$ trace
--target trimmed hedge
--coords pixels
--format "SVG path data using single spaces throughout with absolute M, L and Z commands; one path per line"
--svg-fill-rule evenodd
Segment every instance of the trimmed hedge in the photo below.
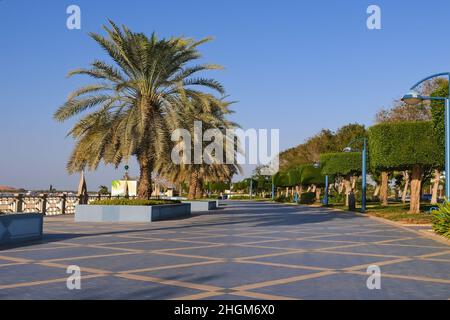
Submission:
M 362 156 L 361 152 L 348 152 L 350 153 L 342 152 L 338 153 L 329 153 L 320 155 L 320 160 L 322 167 L 322 175 L 333 175 L 344 176 L 357 174 L 361 174 L 362 170 Z
M 115 206 L 147 206 L 160 205 L 177 204 L 181 203 L 180 201 L 176 200 L 152 200 L 132 199 L 109 199 L 105 200 L 101 200 L 90 203 L 90 205 L 94 205 Z
M 316 168 L 312 165 L 306 165 L 302 167 L 301 176 L 301 185 L 306 186 L 314 184 L 314 185 L 319 186 L 324 186 L 325 184 L 325 177 L 322 173 L 322 167 Z
M 422 121 L 418 122 L 382 123 L 369 128 L 369 140 L 370 164 L 372 168 L 386 170 L 408 170 L 414 165 L 418 165 L 424 168 L 431 168 L 441 166 L 444 160 L 438 146 L 431 121 Z
M 311 204 L 315 203 L 316 199 L 316 194 L 312 192 L 305 192 L 307 193 L 302 193 L 300 199 L 299 203 L 302 204 Z

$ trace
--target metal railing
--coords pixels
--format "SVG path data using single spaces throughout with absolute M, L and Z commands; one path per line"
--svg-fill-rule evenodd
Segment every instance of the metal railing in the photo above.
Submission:
M 14 213 L 42 213 L 46 215 L 56 215 L 75 214 L 75 206 L 81 203 L 91 203 L 95 201 L 119 198 L 125 198 L 123 197 L 113 197 L 109 194 L 89 194 L 86 200 L 83 195 L 81 196 L 66 194 L 42 194 L 38 195 L 16 194 L 0 194 L 0 214 L 3 213 L 9 214 Z M 135 197 L 130 197 L 128 198 L 132 199 Z

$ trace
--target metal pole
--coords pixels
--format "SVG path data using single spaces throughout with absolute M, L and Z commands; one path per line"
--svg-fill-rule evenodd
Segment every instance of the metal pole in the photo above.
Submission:
M 275 189 L 274 180 L 274 176 L 272 176 L 272 201 L 276 200 L 275 199 Z
M 450 99 L 446 97 L 445 104 L 445 172 L 446 184 L 445 191 L 446 199 L 449 200 L 450 198 Z
M 253 183 L 252 184 L 253 181 L 251 177 L 250 182 L 250 199 L 252 199 Z
M 329 177 L 327 174 L 325 177 L 325 190 L 324 201 L 324 205 L 327 206 L 329 205 L 328 195 L 329 187 Z
M 367 139 L 364 139 L 364 144 L 362 158 L 362 207 L 361 212 L 365 214 L 366 208 L 366 184 L 367 164 Z

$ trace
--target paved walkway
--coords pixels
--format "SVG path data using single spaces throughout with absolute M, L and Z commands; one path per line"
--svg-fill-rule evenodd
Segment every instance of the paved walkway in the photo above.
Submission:
M 195 216 L 189 219 L 145 224 L 76 224 L 70 216 L 45 218 L 45 240 L 41 243 L 0 250 L 0 299 L 450 299 L 450 246 L 423 237 L 413 232 L 371 219 L 347 213 L 332 212 L 325 209 L 263 203 L 233 202 L 211 214 Z M 81 290 L 68 290 L 66 286 L 66 268 L 71 265 L 80 266 L 82 274 Z M 366 270 L 369 265 L 379 265 L 382 273 L 381 290 L 368 290 L 366 283 L 368 276 Z

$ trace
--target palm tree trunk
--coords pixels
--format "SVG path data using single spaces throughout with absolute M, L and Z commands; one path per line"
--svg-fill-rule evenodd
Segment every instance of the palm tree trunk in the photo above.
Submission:
M 144 153 L 138 156 L 138 161 L 140 168 L 140 175 L 138 188 L 137 193 L 138 198 L 143 199 L 150 199 L 152 192 L 152 175 L 153 167 L 151 161 Z
M 379 199 L 380 197 L 380 204 L 383 206 L 387 206 L 388 204 L 388 188 L 389 176 L 388 172 L 384 171 L 381 174 L 381 179 L 380 194 Z
M 196 185 L 195 194 L 195 199 L 201 199 L 203 196 L 203 180 L 200 178 L 199 177 Z
M 190 200 L 194 200 L 196 197 L 197 186 L 199 178 L 199 174 L 197 170 L 193 170 L 191 173 L 190 178 L 189 188 L 188 199 Z
M 438 203 L 438 194 L 440 179 L 440 172 L 437 168 L 435 171 L 434 169 L 434 181 L 432 189 L 432 195 L 431 204 L 433 204 L 433 205 Z
M 422 185 L 422 178 L 423 172 L 422 168 L 418 165 L 414 165 L 412 170 L 411 181 L 411 192 L 410 209 L 410 213 L 411 213 L 415 214 L 420 212 L 420 201 Z

